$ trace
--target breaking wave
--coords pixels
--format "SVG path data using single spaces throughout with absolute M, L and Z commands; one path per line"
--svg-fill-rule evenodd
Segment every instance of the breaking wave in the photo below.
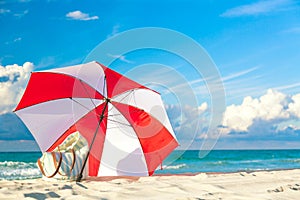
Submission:
M 177 165 L 163 166 L 163 169 L 178 169 L 183 168 L 187 166 L 186 164 L 179 164 Z
M 0 180 L 14 180 L 29 179 L 42 177 L 40 171 L 36 165 L 36 163 L 35 162 L 31 162 L 27 163 L 26 162 L 10 161 L 3 161 L 5 162 L 0 162 Z

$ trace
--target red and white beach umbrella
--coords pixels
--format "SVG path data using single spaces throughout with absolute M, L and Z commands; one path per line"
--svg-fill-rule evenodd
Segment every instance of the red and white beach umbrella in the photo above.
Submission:
M 25 124 L 33 135 L 42 152 L 51 152 L 69 135 L 78 130 L 90 145 L 90 153 L 88 157 L 88 170 L 89 176 L 117 176 L 121 175 L 140 176 L 152 175 L 156 169 L 162 162 L 178 145 L 176 138 L 163 105 L 160 94 L 96 62 L 92 62 L 84 64 L 32 73 L 26 89 L 22 98 L 15 111 Z

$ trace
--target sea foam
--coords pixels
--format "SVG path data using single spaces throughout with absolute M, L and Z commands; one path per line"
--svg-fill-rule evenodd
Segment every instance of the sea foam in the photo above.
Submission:
M 4 161 L 5 162 L 0 162 L 0 180 L 11 180 L 26 179 L 37 178 L 41 177 L 41 173 L 39 169 L 37 168 L 36 163 L 31 162 L 29 163 L 24 162 Z

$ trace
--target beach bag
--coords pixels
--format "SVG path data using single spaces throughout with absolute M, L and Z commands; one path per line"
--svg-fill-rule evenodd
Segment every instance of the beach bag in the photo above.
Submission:
M 85 138 L 81 136 L 81 134 L 77 131 L 68 136 L 62 143 L 51 152 L 45 152 L 39 160 L 38 158 L 37 164 L 43 176 L 43 180 L 76 180 L 79 175 L 83 165 L 83 163 L 86 158 L 88 151 L 88 144 Z M 87 173 L 88 166 L 86 165 L 82 175 L 83 179 L 87 177 L 88 171 Z

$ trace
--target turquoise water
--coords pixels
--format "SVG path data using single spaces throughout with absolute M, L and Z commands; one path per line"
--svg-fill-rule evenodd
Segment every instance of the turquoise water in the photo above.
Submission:
M 43 155 L 39 152 L 1 152 L 0 155 L 0 180 L 5 180 L 3 179 L 9 180 L 26 179 L 37 178 L 41 177 L 41 174 L 39 170 L 36 165 L 36 160 Z
M 190 150 L 188 151 L 174 151 L 163 163 L 162 170 L 158 169 L 154 174 L 177 174 L 188 173 L 211 172 L 228 172 L 247 171 L 268 170 L 289 169 L 300 168 L 300 150 L 213 150 L 205 158 L 199 158 L 199 151 Z M 25 179 L 38 178 L 42 176 L 36 165 L 36 160 L 41 156 L 41 152 L 15 152 L 13 153 L 0 153 L 0 180 L 6 179 L 7 180 Z
M 268 170 L 289 169 L 300 168 L 300 150 L 212 150 L 207 156 L 203 158 L 199 158 L 199 151 L 175 151 L 166 159 L 164 163 L 163 170 L 156 171 L 156 174 L 190 173 L 209 172 L 228 172 L 249 171 Z

